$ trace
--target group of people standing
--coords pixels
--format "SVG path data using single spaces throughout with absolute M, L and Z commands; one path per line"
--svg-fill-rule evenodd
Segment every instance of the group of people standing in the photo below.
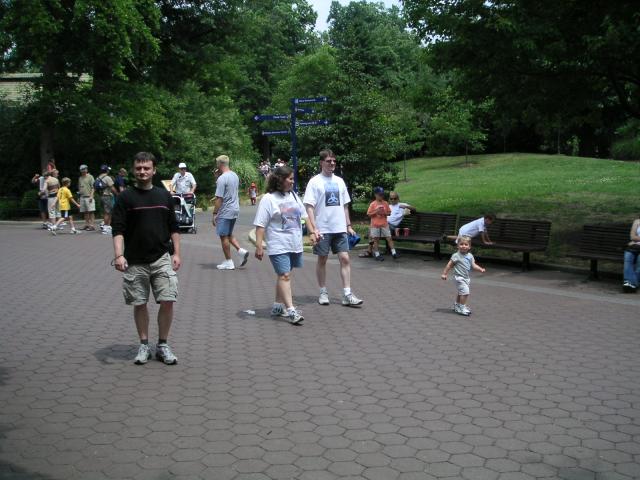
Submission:
M 101 165 L 99 176 L 95 178 L 88 172 L 88 166 L 83 164 L 79 167 L 80 173 L 78 180 L 77 201 L 70 189 L 71 179 L 67 177 L 59 179 L 59 171 L 54 167 L 40 174 L 33 175 L 32 183 L 38 186 L 39 209 L 42 222 L 42 228 L 49 230 L 54 236 L 62 228 L 65 222 L 69 221 L 72 235 L 78 233 L 71 212 L 71 205 L 76 206 L 83 215 L 85 223 L 83 230 L 96 232 L 95 217 L 96 208 L 95 197 L 97 193 L 101 202 L 103 214 L 103 221 L 99 228 L 103 234 L 111 235 L 111 216 L 116 196 L 125 190 L 127 182 L 126 178 L 127 174 L 126 169 L 121 169 L 114 179 L 109 174 L 111 168 L 107 165 Z
M 272 168 L 269 160 L 262 160 L 259 165 L 258 168 L 259 173 L 265 178 L 267 178 L 269 174 L 279 167 L 287 165 L 286 160 L 278 158 Z

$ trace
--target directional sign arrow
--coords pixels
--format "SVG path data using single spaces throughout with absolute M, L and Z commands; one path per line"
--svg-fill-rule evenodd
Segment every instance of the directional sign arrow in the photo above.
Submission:
M 263 131 L 260 133 L 264 136 L 277 135 L 289 135 L 289 130 L 268 130 L 267 131 Z
M 323 97 L 300 98 L 294 98 L 293 101 L 294 104 L 317 103 L 322 103 L 326 102 L 330 99 L 329 98 L 325 96 L 321 96 Z
M 297 121 L 296 124 L 298 126 L 326 126 L 330 124 L 329 120 L 323 119 L 322 120 L 302 121 Z
M 311 114 L 315 113 L 315 109 L 311 108 L 297 108 L 294 110 L 298 113 L 302 113 Z
M 273 114 L 271 115 L 255 115 L 253 118 L 254 121 L 261 121 L 280 120 L 289 120 L 290 116 L 289 114 Z

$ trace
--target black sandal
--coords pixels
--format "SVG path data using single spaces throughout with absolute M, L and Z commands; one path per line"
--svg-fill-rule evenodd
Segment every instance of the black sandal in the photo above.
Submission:
M 372 252 L 367 251 L 358 255 L 358 257 L 363 258 L 372 258 L 373 256 Z

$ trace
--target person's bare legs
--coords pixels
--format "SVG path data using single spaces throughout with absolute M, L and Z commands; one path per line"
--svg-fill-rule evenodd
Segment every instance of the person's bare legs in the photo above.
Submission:
M 317 258 L 316 271 L 316 275 L 318 284 L 321 289 L 326 288 L 326 264 L 329 256 L 318 256 Z
M 235 236 L 231 235 L 229 238 L 230 243 L 235 249 L 239 251 L 242 247 L 241 246 L 237 240 Z M 230 249 L 229 250 L 230 252 Z
M 134 305 L 134 318 L 138 334 L 141 341 L 148 341 L 149 323 L 149 315 L 148 311 L 147 304 L 141 305 Z
M 231 258 L 230 243 L 230 237 L 228 236 L 220 236 L 224 256 L 226 260 L 230 260 Z
M 343 289 L 350 288 L 350 258 L 348 252 L 339 252 L 338 256 L 340 263 L 340 274 L 342 282 Z
M 279 282 L 279 277 L 278 275 L 275 290 L 275 303 L 282 304 L 284 304 L 284 298 L 282 297 Z
M 461 305 L 466 305 L 469 295 L 458 295 L 457 298 L 457 303 Z
M 379 254 L 379 237 L 375 237 L 373 240 L 373 250 L 374 254 Z
M 290 272 L 277 276 L 276 291 L 276 302 L 284 304 L 287 309 L 292 308 L 293 304 L 291 286 L 291 272 Z
M 387 237 L 385 237 L 388 249 L 392 249 L 391 250 L 395 249 L 394 242 L 391 236 Z
M 159 333 L 159 339 L 166 340 L 168 339 L 168 337 L 172 323 L 173 317 L 173 302 L 163 301 L 160 302 L 160 306 L 157 317 Z M 147 320 L 148 323 L 148 317 Z
M 109 213 L 105 213 L 103 216 L 104 225 L 109 225 L 110 227 L 111 223 L 112 215 Z

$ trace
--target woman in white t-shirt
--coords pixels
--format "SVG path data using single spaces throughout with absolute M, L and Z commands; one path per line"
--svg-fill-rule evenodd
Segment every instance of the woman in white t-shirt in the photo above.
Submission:
M 292 269 L 302 267 L 303 259 L 302 226 L 301 219 L 307 217 L 304 205 L 292 189 L 294 182 L 293 170 L 286 165 L 276 168 L 267 179 L 267 192 L 260 201 L 254 222 L 256 229 L 256 246 L 255 257 L 261 261 L 264 255 L 263 240 L 266 236 L 267 246 L 266 250 L 277 276 L 275 301 L 271 311 L 271 315 L 285 317 L 291 324 L 300 324 L 304 319 L 300 312 L 293 305 L 291 282 Z

